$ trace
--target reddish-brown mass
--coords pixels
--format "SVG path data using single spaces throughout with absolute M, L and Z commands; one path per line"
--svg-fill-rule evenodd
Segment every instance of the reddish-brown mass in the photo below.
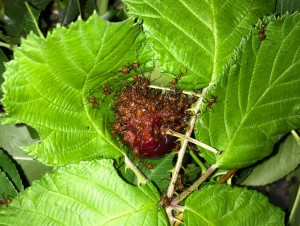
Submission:
M 150 83 L 148 79 L 144 77 L 134 77 L 134 82 L 128 85 L 119 93 L 114 105 L 116 115 L 116 119 L 113 126 L 113 133 L 119 135 L 124 143 L 133 149 L 133 153 L 146 158 L 156 158 L 161 157 L 171 151 L 175 147 L 176 138 L 165 133 L 169 129 L 179 132 L 182 132 L 186 126 L 189 117 L 186 111 L 196 99 L 190 98 L 177 89 L 163 94 L 161 90 L 153 89 L 148 87 Z

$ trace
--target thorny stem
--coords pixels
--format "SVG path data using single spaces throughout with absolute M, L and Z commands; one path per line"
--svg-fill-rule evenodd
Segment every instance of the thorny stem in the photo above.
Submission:
M 214 164 L 210 166 L 206 172 L 202 174 L 200 178 L 191 186 L 188 188 L 173 200 L 172 201 L 172 205 L 176 205 L 177 204 L 183 200 L 190 194 L 200 186 L 217 168 L 217 165 Z
M 166 87 L 159 86 L 153 85 L 149 85 L 148 87 L 150 88 L 163 90 L 172 91 L 170 88 Z M 182 93 L 189 95 L 197 96 L 198 97 L 202 97 L 202 94 L 197 93 L 190 91 L 184 91 L 183 89 Z
M 125 163 L 126 167 L 127 167 L 132 170 L 137 177 L 138 179 L 138 184 L 146 184 L 147 180 L 147 179 L 140 171 L 127 156 L 126 154 L 125 156 Z
M 178 153 L 178 156 L 174 171 L 173 170 L 172 178 L 169 185 L 167 192 L 167 196 L 170 197 L 172 197 L 174 190 L 175 184 L 180 170 L 182 166 L 182 163 L 185 152 L 188 142 L 188 140 L 187 139 L 183 139 L 185 140 L 181 141 L 181 147 Z M 187 130 L 185 134 L 186 137 L 190 137 L 193 130 L 196 119 L 197 113 L 199 112 L 203 99 L 203 97 L 201 97 L 197 100 L 195 108 L 194 112 L 196 113 L 192 116 Z
M 196 145 L 201 147 L 218 155 L 221 151 L 218 150 L 212 147 L 197 140 L 190 137 L 188 137 L 175 131 L 169 130 L 165 132 L 167 133 L 165 134 L 169 134 L 176 137 L 180 138 L 185 139 L 190 142 L 196 144 Z

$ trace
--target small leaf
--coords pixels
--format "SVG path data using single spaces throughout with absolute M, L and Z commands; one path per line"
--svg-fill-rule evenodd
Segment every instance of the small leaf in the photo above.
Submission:
M 0 84 L 1 86 L 4 81 L 3 74 L 5 70 L 4 63 L 5 62 L 9 61 L 8 60 L 6 56 L 3 52 L 4 51 L 0 50 Z M 3 93 L 2 89 L 2 85 L 0 88 L 0 98 L 2 98 Z
M 211 109 L 207 109 L 207 102 L 202 108 L 202 113 L 198 119 L 196 129 L 196 136 L 203 142 L 210 145 L 219 150 L 223 151 L 222 155 L 217 156 L 204 150 L 203 154 L 207 161 L 217 164 L 220 168 L 240 168 L 248 166 L 269 155 L 272 151 L 274 144 L 285 134 L 292 130 L 300 127 L 299 113 L 300 107 L 300 95 L 299 91 L 300 83 L 299 77 L 300 63 L 300 56 L 298 50 L 300 43 L 300 14 L 293 14 L 277 20 L 272 17 L 265 29 L 266 39 L 261 42 L 257 36 L 251 35 L 248 39 L 244 39 L 235 59 L 227 67 L 219 83 L 210 89 L 205 98 L 209 99 L 212 94 L 217 97 L 217 102 L 211 105 Z
M 187 198 L 184 213 L 184 224 L 188 226 L 190 225 L 213 226 L 217 225 L 218 226 L 251 226 L 255 225 L 276 226 L 284 225 L 284 213 L 279 208 L 275 207 L 269 203 L 267 198 L 258 192 L 247 190 L 243 188 L 235 188 L 225 185 L 214 185 L 210 186 L 207 186 L 200 190 L 195 192 Z
M 26 13 L 25 18 L 26 22 L 24 28 L 27 35 L 32 31 L 33 32 L 37 35 L 43 36 L 40 30 L 39 29 L 38 22 L 40 14 L 40 10 L 38 10 L 32 7 L 26 2 L 25 4 L 27 8 L 28 12 Z
M 1 164 L 0 166 L 0 182 L 1 180 L 0 187 L 0 192 L 1 190 L 0 196 L 0 200 L 4 198 L 14 197 L 17 196 L 18 192 L 18 191 L 11 180 L 7 175 L 6 173 L 1 170 Z M 1 158 L 1 154 L 0 156 Z M 1 204 L 0 206 L 1 208 Z
M 42 221 L 44 225 L 104 225 L 168 225 L 166 215 L 162 207 L 158 204 L 160 199 L 159 194 L 153 185 L 147 184 L 141 187 L 135 187 L 124 182 L 117 174 L 110 160 L 99 160 L 88 162 L 81 162 L 78 164 L 73 164 L 59 169 L 54 173 L 45 175 L 40 181 L 35 181 L 31 187 L 27 189 L 16 198 L 13 201 L 8 208 L 3 208 L 0 213 L 1 223 L 8 225 L 40 225 Z
M 252 172 L 242 183 L 242 185 L 255 186 L 259 186 L 268 184 L 278 180 L 286 175 L 295 169 L 300 163 L 300 145 L 291 134 L 284 142 L 280 144 L 278 152 L 275 155 L 259 164 L 254 168 Z
M 171 153 L 167 156 L 161 159 L 149 161 L 149 162 L 153 163 L 154 167 L 153 169 L 146 169 L 142 171 L 145 172 L 146 170 L 146 174 L 145 175 L 147 176 L 148 180 L 153 181 L 158 188 L 159 188 L 161 192 L 165 192 L 170 182 L 168 179 L 171 173 L 171 171 L 174 167 L 172 163 L 174 158 L 174 153 Z M 147 162 L 146 160 L 145 165 Z
M 4 9 L 5 13 L 4 22 L 4 27 L 7 34 L 9 36 L 17 38 L 22 36 L 24 31 L 23 28 L 24 30 L 25 19 L 24 19 L 27 12 L 24 1 L 15 0 L 12 0 L 8 1 L 4 1 Z
M 46 7 L 52 0 L 29 0 L 28 2 L 36 8 L 40 10 L 44 10 Z
M 274 11 L 275 4 L 273 0 L 269 1 L 261 1 L 257 0 L 251 1 L 235 0 L 219 1 L 189 0 L 177 1 L 167 0 L 163 1 L 141 0 L 125 0 L 124 2 L 128 5 L 129 13 L 143 21 L 143 27 L 147 36 L 152 38 L 154 49 L 159 57 L 159 65 L 163 71 L 177 74 L 180 72 L 188 72 L 179 80 L 179 87 L 187 89 L 198 89 L 208 85 L 209 82 L 216 80 L 217 76 L 222 72 L 224 66 L 232 56 L 242 37 L 248 34 L 251 26 L 255 24 L 258 18 Z
M 59 2 L 58 3 L 58 9 L 59 23 L 61 23 L 63 25 L 67 25 L 71 22 L 78 16 L 79 10 L 78 6 L 79 2 L 80 1 L 74 0 L 63 0 Z
M 105 96 L 100 88 L 104 84 L 116 91 L 125 85 L 118 70 L 128 63 L 136 60 L 137 52 L 141 43 L 140 26 L 133 26 L 132 21 L 111 24 L 101 19 L 98 15 L 94 14 L 87 22 L 79 20 L 67 29 L 62 27 L 56 29 L 45 39 L 31 34 L 22 43 L 21 47 L 16 49 L 14 60 L 7 64 L 7 70 L 4 76 L 6 80 L 3 86 L 5 94 L 2 102 L 5 107 L 6 117 L 3 121 L 5 124 L 22 122 L 28 124 L 39 132 L 42 142 L 24 149 L 41 161 L 54 166 L 98 156 L 109 158 L 116 158 L 122 155 L 123 151 L 120 144 L 112 135 L 110 131 L 114 116 L 111 110 L 113 95 Z M 100 104 L 95 107 L 89 102 L 90 97 Z
M 2 177 L 3 179 L 4 175 L 5 175 L 10 182 L 12 186 L 13 190 L 17 191 L 21 191 L 24 189 L 21 178 L 20 177 L 17 169 L 15 165 L 5 153 L 1 150 L 0 151 L 0 167 L 2 174 L 1 178 Z M 0 185 L 1 186 L 3 186 L 5 184 L 2 178 Z M 6 192 L 6 195 L 10 194 L 11 195 L 17 195 L 15 194 L 17 193 L 13 194 L 10 192 Z M 5 192 L 5 189 L 4 189 L 0 187 L 0 192 Z

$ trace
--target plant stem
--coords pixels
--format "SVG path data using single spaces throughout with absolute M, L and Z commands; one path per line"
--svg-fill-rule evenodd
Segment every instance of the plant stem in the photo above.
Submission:
M 294 130 L 291 131 L 291 132 L 294 137 L 299 144 L 300 142 L 300 138 L 296 131 Z
M 127 156 L 126 154 L 125 157 L 125 163 L 126 167 L 127 167 L 132 170 L 137 177 L 138 181 L 138 185 L 142 184 L 146 184 L 147 180 L 147 179 L 134 164 Z
M 177 204 L 183 200 L 190 194 L 200 186 L 217 168 L 217 165 L 213 164 L 206 172 L 202 174 L 200 178 L 191 186 L 188 188 L 173 200 L 172 199 L 172 204 Z
M 148 87 L 150 88 L 163 90 L 172 91 L 169 87 L 166 87 L 154 85 L 149 85 Z M 182 93 L 189 95 L 197 96 L 198 97 L 202 97 L 202 94 L 197 93 L 190 91 L 184 91 L 183 89 Z
M 174 192 L 175 183 L 176 183 L 179 172 L 182 166 L 182 163 L 186 148 L 189 141 L 186 139 L 185 139 L 181 141 L 181 147 L 178 153 L 178 156 L 176 164 L 174 170 L 172 174 L 172 178 L 169 185 L 167 192 L 167 195 L 169 198 L 173 196 Z M 190 120 L 188 128 L 185 134 L 185 137 L 190 137 L 192 133 L 196 120 L 197 115 L 200 109 L 203 99 L 202 94 L 200 98 L 199 97 L 195 105 L 194 112 L 196 114 L 193 114 Z M 203 89 L 203 93 L 206 92 L 207 89 Z
M 232 169 L 228 171 L 219 181 L 219 183 L 222 183 L 220 184 L 227 182 L 237 171 L 237 169 Z
M 13 47 L 12 49 L 11 45 L 8 44 L 3 42 L 0 42 L 0 46 L 7 48 L 11 50 L 13 50 Z
M 300 219 L 296 216 L 299 214 L 299 211 L 300 207 L 299 209 L 300 204 L 299 206 L 300 200 L 300 188 L 298 188 L 298 190 L 297 195 L 292 208 L 288 221 L 289 225 L 296 225 L 297 219 Z M 298 214 L 297 213 L 298 211 Z
M 198 155 L 197 157 L 193 151 L 189 151 L 189 153 L 197 164 L 199 165 L 203 173 L 207 171 L 207 169 L 200 159 L 199 160 Z
M 212 147 L 197 140 L 190 137 L 188 137 L 185 135 L 179 133 L 175 131 L 169 130 L 165 132 L 167 133 L 165 134 L 169 134 L 176 137 L 180 138 L 185 139 L 190 142 L 196 144 L 196 145 L 201 147 L 218 155 L 221 151 L 218 150 Z

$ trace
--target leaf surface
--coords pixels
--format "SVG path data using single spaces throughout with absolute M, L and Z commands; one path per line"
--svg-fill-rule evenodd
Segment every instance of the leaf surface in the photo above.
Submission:
M 225 185 L 212 185 L 195 192 L 188 197 L 185 203 L 186 204 L 184 212 L 184 221 L 185 225 L 217 226 L 251 226 L 255 225 L 276 226 L 284 225 L 284 213 L 278 208 L 270 204 L 267 198 L 258 192 L 247 190 L 243 188 L 235 188 Z
M 42 221 L 44 225 L 129 225 L 168 225 L 166 216 L 162 207 L 158 204 L 160 199 L 159 194 L 154 186 L 150 184 L 140 187 L 135 187 L 124 182 L 117 174 L 112 165 L 112 160 L 98 160 L 89 162 L 81 162 L 78 164 L 72 164 L 59 169 L 53 173 L 45 175 L 41 180 L 34 182 L 32 186 L 19 195 L 7 208 L 3 208 L 0 213 L 1 223 L 7 225 L 15 225 L 17 221 L 19 225 L 40 225 Z
M 40 133 L 41 143 L 30 146 L 26 150 L 41 161 L 54 166 L 98 156 L 109 158 L 116 158 L 122 155 L 122 149 L 118 141 L 112 137 L 110 130 L 114 116 L 111 110 L 113 97 L 112 95 L 105 96 L 101 88 L 104 84 L 115 91 L 124 85 L 125 79 L 120 78 L 119 69 L 130 62 L 135 61 L 138 48 L 141 44 L 140 27 L 134 26 L 131 20 L 120 23 L 110 24 L 95 14 L 86 22 L 79 20 L 67 29 L 62 27 L 55 29 L 53 33 L 45 39 L 31 34 L 27 39 L 22 41 L 21 47 L 15 50 L 15 59 L 7 64 L 7 70 L 4 76 L 6 80 L 3 86 L 5 94 L 2 101 L 7 115 L 3 120 L 4 123 L 25 123 L 36 129 Z M 97 107 L 89 102 L 91 99 L 98 103 Z
M 292 130 L 300 127 L 300 95 L 299 91 L 300 83 L 299 75 L 300 67 L 300 53 L 299 49 L 300 43 L 300 14 L 293 14 L 278 20 L 271 18 L 265 29 L 266 39 L 261 42 L 257 36 L 251 35 L 248 39 L 244 39 L 236 56 L 236 60 L 231 61 L 224 73 L 220 78 L 219 83 L 211 88 L 204 99 L 208 100 L 213 94 L 217 99 L 216 103 L 211 105 L 211 109 L 207 108 L 208 102 L 202 108 L 202 113 L 198 119 L 196 136 L 200 140 L 224 152 L 219 157 L 205 151 L 203 153 L 208 161 L 217 163 L 218 167 L 231 168 L 240 168 L 248 166 L 270 154 L 275 143 L 285 134 Z
M 274 11 L 275 4 L 273 0 L 269 1 L 259 1 L 255 0 L 251 1 L 233 0 L 222 1 L 186 0 L 173 2 L 172 0 L 162 1 L 140 0 L 124 0 L 128 6 L 130 14 L 141 19 L 146 35 L 152 39 L 154 49 L 158 56 L 161 70 L 167 72 L 177 75 L 180 71 L 186 73 L 180 80 L 178 85 L 182 88 L 189 89 L 198 89 L 208 85 L 211 81 L 215 81 L 217 77 L 222 71 L 224 66 L 233 55 L 235 49 L 238 45 L 242 37 L 248 34 L 252 24 L 256 24 L 257 19 L 265 15 Z

